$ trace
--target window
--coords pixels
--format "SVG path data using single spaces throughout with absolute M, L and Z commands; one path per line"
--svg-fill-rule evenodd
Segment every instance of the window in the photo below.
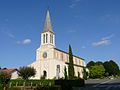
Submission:
M 81 65 L 81 60 L 79 58 L 79 65 Z
M 47 77 L 47 73 L 44 69 L 43 74 L 43 78 L 46 78 Z
M 57 65 L 56 74 L 56 78 L 59 79 L 60 77 L 60 65 Z
M 53 42 L 53 35 L 51 35 L 52 42 L 51 40 L 52 44 Z
M 48 34 L 46 34 L 46 44 L 48 41 Z
M 45 33 L 43 36 L 43 43 L 45 43 Z
M 50 43 L 52 43 L 52 38 L 50 33 Z
M 63 59 L 63 53 L 61 53 L 61 57 L 60 57 L 62 61 Z

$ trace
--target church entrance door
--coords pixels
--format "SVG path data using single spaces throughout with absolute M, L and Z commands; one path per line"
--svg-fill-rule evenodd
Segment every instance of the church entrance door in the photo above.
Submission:
M 47 73 L 44 69 L 43 73 L 43 77 L 46 78 L 47 77 Z

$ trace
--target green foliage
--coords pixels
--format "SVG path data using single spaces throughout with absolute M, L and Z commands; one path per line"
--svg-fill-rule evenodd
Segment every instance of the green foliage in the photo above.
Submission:
M 37 84 L 46 85 L 54 85 L 54 80 L 30 80 L 25 82 L 29 85 L 32 83 L 32 86 L 36 86 L 36 84 L 39 85 Z M 23 85 L 25 81 L 23 80 L 10 80 L 9 84 L 10 82 L 11 84 L 11 86 L 16 86 L 16 83 L 18 83 L 18 86 L 23 86 Z
M 120 71 L 119 69 L 118 75 L 120 78 Z
M 97 65 L 99 66 L 99 65 L 103 65 L 105 70 L 105 74 L 102 77 L 106 76 L 105 77 L 112 76 L 113 74 L 114 76 L 119 75 L 119 67 L 116 62 L 114 62 L 113 60 L 110 60 L 110 61 L 106 61 L 104 63 L 100 61 L 97 61 L 98 62 L 91 61 L 87 64 L 87 66 L 90 71 L 90 75 L 92 75 L 91 72 L 94 72 L 94 71 L 91 71 L 91 70 L 93 70 L 93 69 L 91 69 L 91 66 L 93 68 L 93 66 L 96 66 Z M 90 76 L 91 77 L 91 76 Z M 95 78 L 95 77 L 94 77 Z
M 103 62 L 99 61 L 98 61 L 94 64 L 97 65 L 103 65 Z
M 11 76 L 11 75 L 4 72 L 0 72 L 0 86 L 1 88 L 6 87 L 6 86 L 10 80 Z
M 86 68 L 90 68 L 90 67 L 95 65 L 95 62 L 94 61 L 90 61 L 86 66 L 88 67 Z
M 46 86 L 48 85 L 42 86 L 41 85 L 37 86 L 34 90 L 61 90 L 61 87 L 59 86 Z
M 64 76 L 66 80 L 68 76 L 67 75 L 67 70 L 65 65 L 64 72 Z
M 6 89 L 8 90 L 21 90 L 21 88 L 19 87 L 12 87 L 10 88 Z
M 78 78 L 77 79 L 71 80 L 55 80 L 55 85 L 59 85 L 63 87 L 66 86 L 71 87 L 69 86 L 74 87 L 79 87 L 84 86 L 85 82 L 84 79 Z M 70 89 L 66 89 L 64 90 L 68 90 Z
M 74 77 L 74 72 L 73 59 L 72 49 L 70 45 L 69 46 L 69 59 L 68 72 L 69 79 L 73 79 Z
M 21 67 L 20 66 L 18 75 L 21 77 L 23 78 L 21 79 L 27 80 L 31 77 L 35 75 L 36 74 L 36 70 L 32 67 L 27 67 L 23 66 L 25 67 Z
M 95 66 L 91 66 L 89 70 L 90 70 L 90 77 L 93 78 L 100 78 L 104 75 L 105 71 L 105 69 L 103 65 L 93 65 Z
M 83 68 L 83 77 L 86 81 L 87 79 L 87 73 L 85 68 Z
M 116 63 L 112 60 L 104 62 L 104 64 L 103 64 L 105 68 L 107 74 L 108 72 L 109 76 L 113 75 L 115 75 L 113 76 L 118 75 L 119 70 L 119 66 L 116 64 L 118 63 Z

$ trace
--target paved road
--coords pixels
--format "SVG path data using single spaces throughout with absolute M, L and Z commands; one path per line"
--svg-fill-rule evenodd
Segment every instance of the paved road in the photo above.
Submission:
M 103 80 L 99 79 L 89 80 L 85 81 L 86 85 L 84 87 L 78 88 L 73 89 L 76 90 L 120 90 L 120 78 L 118 79 L 101 79 Z

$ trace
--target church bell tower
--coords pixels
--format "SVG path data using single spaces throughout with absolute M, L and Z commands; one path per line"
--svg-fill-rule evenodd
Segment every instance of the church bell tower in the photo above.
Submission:
M 55 47 L 55 37 L 54 33 L 52 29 L 51 19 L 50 18 L 50 13 L 48 9 L 47 12 L 44 26 L 43 32 L 41 34 L 41 46 L 46 46 Z

